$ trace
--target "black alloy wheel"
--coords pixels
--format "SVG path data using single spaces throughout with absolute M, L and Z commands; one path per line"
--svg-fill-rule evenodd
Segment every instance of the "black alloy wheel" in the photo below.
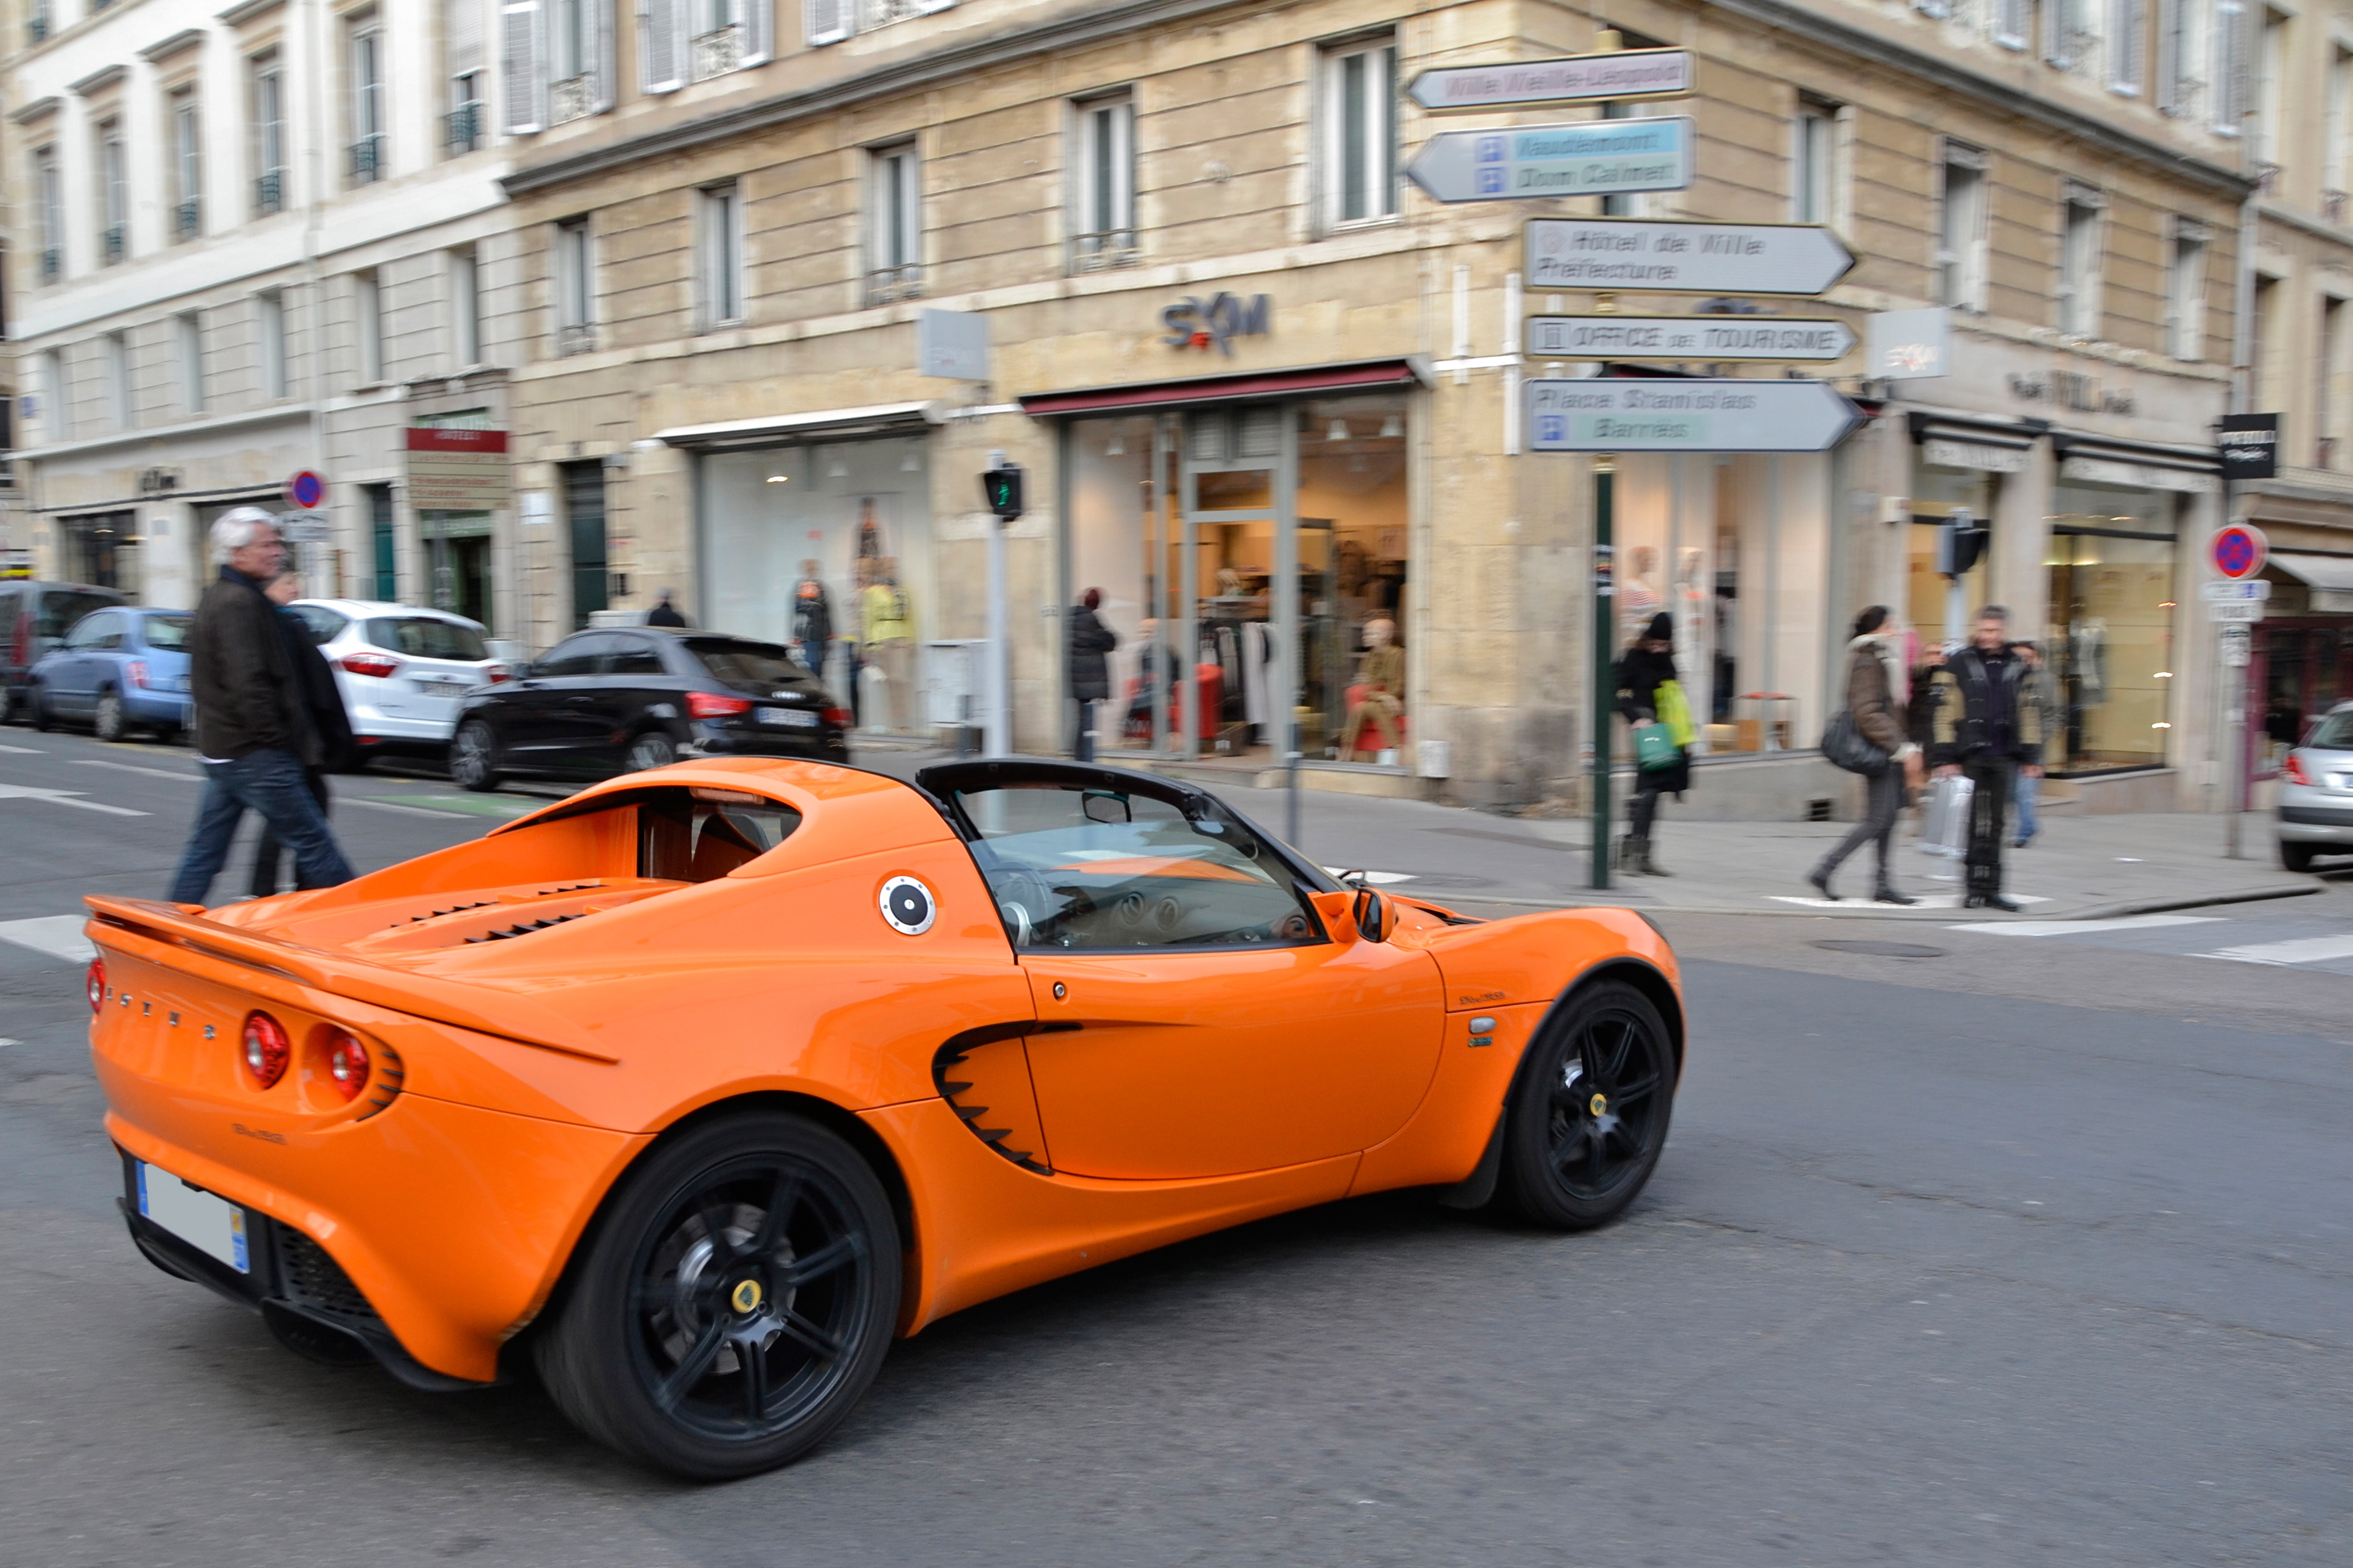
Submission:
M 1608 979 L 1575 994 L 1532 1044 L 1507 1109 L 1501 1196 L 1526 1220 L 1563 1229 L 1586 1229 L 1604 1224 L 1622 1214 L 1646 1184 L 1665 1144 L 1677 1067 L 1668 1030 L 1655 1005 L 1636 986 Z
M 666 732 L 656 730 L 644 732 L 631 742 L 627 755 L 627 771 L 635 773 L 669 765 L 678 760 L 677 745 Z
M 448 754 L 448 768 L 451 781 L 468 791 L 483 792 L 494 789 L 499 782 L 498 748 L 495 737 L 486 722 L 476 718 L 462 723 L 452 739 Z M 364 752 L 360 763 L 353 771 L 356 772 L 364 765 Z
M 559 1405 L 588 1435 L 639 1459 L 692 1479 L 720 1480 L 755 1473 L 790 1461 L 822 1439 L 855 1405 L 878 1372 L 895 1325 L 900 1294 L 901 1245 L 886 1194 L 863 1158 L 835 1133 L 797 1116 L 762 1112 L 703 1125 L 659 1148 L 608 1207 L 556 1322 L 537 1349 L 542 1377 Z

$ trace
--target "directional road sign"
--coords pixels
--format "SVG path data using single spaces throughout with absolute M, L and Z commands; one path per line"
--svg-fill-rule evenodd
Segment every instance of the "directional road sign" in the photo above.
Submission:
M 1640 361 L 1721 361 L 1828 362 L 1843 358 L 1855 346 L 1855 334 L 1840 320 L 1724 316 L 1661 317 L 1601 315 L 1538 316 L 1526 320 L 1525 343 L 1528 355 Z
M 1686 189 L 1692 182 L 1694 121 L 1689 117 L 1679 116 L 1442 132 L 1425 142 L 1403 172 L 1432 199 L 1445 203 Z
M 1408 85 L 1408 95 L 1422 109 L 1439 111 L 1502 109 L 1602 100 L 1625 100 L 1689 96 L 1694 89 L 1694 57 L 1687 50 L 1660 47 L 1496 65 L 1440 68 L 1421 72 Z
M 328 513 L 312 510 L 294 510 L 280 514 L 280 536 L 289 542 L 297 543 L 322 542 L 330 537 Z
M 2272 596 L 2273 585 L 2270 582 L 2259 579 L 2244 580 L 2205 581 L 2200 584 L 2201 600 L 2211 603 L 2267 600 Z
M 1813 452 L 1832 447 L 1863 421 L 1862 410 L 1825 384 L 1812 381 L 1714 379 L 1538 379 L 1526 384 L 1530 450 L 1541 452 Z
M 1667 220 L 1544 217 L 1528 219 L 1525 231 L 1525 276 L 1528 288 L 1676 291 L 1713 294 L 1815 295 L 1828 290 L 1854 265 L 1854 256 L 1826 226 L 1804 225 L 1733 225 Z

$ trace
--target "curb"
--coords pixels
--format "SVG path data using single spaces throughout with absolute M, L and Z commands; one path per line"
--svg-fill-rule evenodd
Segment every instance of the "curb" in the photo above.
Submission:
M 1834 908 L 1799 906 L 1774 908 L 1723 904 L 1661 904 L 1640 895 L 1549 900 L 1431 893 L 1429 900 L 1451 908 L 1483 905 L 1537 910 L 1598 908 L 1625 908 L 1657 914 L 1730 915 L 1771 918 L 1868 918 L 1877 920 L 1944 922 L 1958 919 L 1998 921 L 2007 919 L 2068 921 L 2103 920 L 2236 903 L 2279 900 L 2324 893 L 2327 888 L 2318 885 L 2244 889 L 2172 899 L 2123 901 L 2056 913 L 2033 909 L 2010 918 L 1993 910 L 1969 910 L 1958 907 L 1926 909 L 1879 904 L 1858 899 L 1842 900 Z

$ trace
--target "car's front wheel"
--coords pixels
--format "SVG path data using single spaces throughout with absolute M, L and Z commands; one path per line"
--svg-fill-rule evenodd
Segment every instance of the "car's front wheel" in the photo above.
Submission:
M 495 788 L 499 781 L 497 741 L 489 725 L 478 718 L 462 722 L 453 737 L 448 751 L 448 766 L 451 781 L 466 790 L 482 792 Z
M 897 1320 L 902 1246 L 887 1194 L 868 1163 L 837 1134 L 797 1115 L 764 1111 L 706 1123 L 656 1149 L 611 1201 L 579 1262 L 559 1316 L 535 1348 L 540 1375 L 560 1408 L 589 1436 L 635 1458 L 692 1479 L 718 1480 L 753 1474 L 790 1461 L 818 1442 L 851 1411 L 878 1372 Z
M 93 714 L 93 728 L 96 738 L 105 742 L 118 742 L 123 739 L 128 728 L 122 700 L 118 692 L 108 690 L 99 694 Z
M 1604 980 L 1575 994 L 1532 1044 L 1507 1108 L 1500 1196 L 1529 1221 L 1565 1229 L 1584 1229 L 1605 1224 L 1624 1212 L 1649 1180 L 1667 1137 L 1675 1077 L 1674 1050 L 1664 1022 L 1651 999 L 1625 981 Z

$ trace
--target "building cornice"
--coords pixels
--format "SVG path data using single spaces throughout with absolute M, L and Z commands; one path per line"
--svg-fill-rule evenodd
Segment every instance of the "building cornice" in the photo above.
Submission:
M 2258 204 L 2258 213 L 2262 218 L 2342 246 L 2353 246 L 2353 231 L 2343 226 L 2332 224 L 2276 202 L 2263 201 Z
M 127 73 L 124 65 L 114 62 L 70 84 L 67 90 L 75 96 L 86 98 L 121 81 Z
M 142 58 L 151 63 L 159 63 L 201 43 L 207 35 L 202 28 L 186 28 L 138 51 Z
M 54 113 L 61 107 L 62 100 L 54 94 L 36 100 L 12 113 L 9 118 L 15 124 L 26 125 Z
M 235 28 L 285 4 L 285 0 L 244 0 L 244 3 L 234 5 L 217 14 L 216 20 Z
M 271 423 L 306 420 L 311 416 L 308 405 L 290 403 L 171 425 L 117 431 L 96 437 L 17 448 L 7 455 L 15 459 L 39 462 L 79 454 L 104 451 L 129 446 L 171 441 Z M 34 510 L 83 510 L 82 502 L 66 506 Z

